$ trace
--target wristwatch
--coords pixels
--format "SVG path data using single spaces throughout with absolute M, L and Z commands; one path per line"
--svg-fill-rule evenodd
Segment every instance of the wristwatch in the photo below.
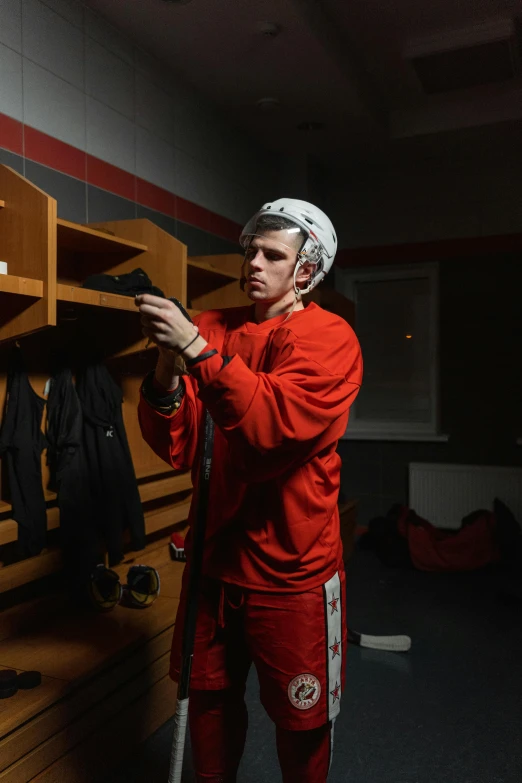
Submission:
M 172 392 L 164 396 L 159 394 L 154 385 L 154 372 L 150 372 L 145 378 L 141 387 L 141 392 L 144 398 L 149 405 L 163 414 L 168 415 L 179 409 L 185 392 L 185 383 L 181 377 L 177 388 Z

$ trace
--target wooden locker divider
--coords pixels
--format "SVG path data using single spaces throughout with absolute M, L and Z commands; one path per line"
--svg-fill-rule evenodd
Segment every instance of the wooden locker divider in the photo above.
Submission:
M 218 308 L 236 307 L 251 304 L 246 294 L 241 289 L 239 283 L 243 258 L 240 254 L 226 254 L 211 256 L 197 256 L 188 258 L 188 299 L 190 306 L 200 311 Z
M 56 323 L 56 201 L 9 167 L 0 165 L 0 195 L 4 205 L 0 212 L 0 260 L 7 263 L 8 275 L 0 275 L 0 342 L 23 336 Z

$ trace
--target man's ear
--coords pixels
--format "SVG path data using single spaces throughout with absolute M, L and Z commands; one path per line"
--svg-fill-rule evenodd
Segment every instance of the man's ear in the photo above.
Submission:
M 299 287 L 306 287 L 315 269 L 315 264 L 309 262 L 305 262 L 299 269 L 296 277 L 296 281 Z

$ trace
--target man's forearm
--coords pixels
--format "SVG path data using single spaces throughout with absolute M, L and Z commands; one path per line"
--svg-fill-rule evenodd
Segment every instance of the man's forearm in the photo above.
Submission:
M 155 378 L 159 385 L 168 391 L 173 391 L 179 386 L 180 378 L 180 371 L 175 362 L 176 358 L 173 354 L 164 357 L 162 350 L 160 354 L 155 371 Z

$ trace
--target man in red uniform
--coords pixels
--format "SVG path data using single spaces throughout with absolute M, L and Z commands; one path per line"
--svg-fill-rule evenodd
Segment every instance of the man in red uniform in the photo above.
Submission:
M 338 240 L 327 216 L 311 204 L 290 198 L 267 204 L 247 223 L 240 240 L 245 252 L 242 284 L 254 305 L 202 313 L 193 327 L 172 302 L 148 295 L 138 297 L 144 331 L 161 349 L 156 369 L 143 383 L 139 414 L 143 436 L 156 453 L 177 470 L 193 469 L 194 492 L 197 496 L 197 454 L 205 407 L 216 425 L 203 570 L 191 681 L 189 719 L 197 781 L 234 783 L 248 728 L 244 692 L 249 667 L 255 663 L 260 685 L 260 700 L 276 726 L 277 749 L 284 783 L 325 783 L 330 765 L 333 728 L 344 686 L 344 657 L 346 652 L 345 587 L 337 503 L 340 479 L 340 459 L 335 449 L 348 424 L 348 412 L 361 384 L 362 366 L 359 344 L 350 326 L 342 319 L 300 298 L 322 279 L 333 263 Z M 177 680 L 185 596 L 183 589 L 173 643 L 171 675 Z M 180 377 L 179 355 L 183 358 L 188 373 Z M 190 566 L 190 533 L 186 548 Z

